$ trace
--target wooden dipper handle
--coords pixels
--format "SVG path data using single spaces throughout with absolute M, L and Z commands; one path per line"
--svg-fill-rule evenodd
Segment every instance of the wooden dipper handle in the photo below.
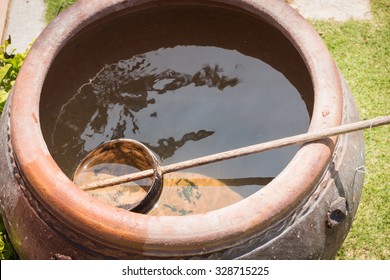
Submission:
M 337 135 L 374 127 L 390 124 L 390 116 L 383 116 L 367 120 L 347 124 L 318 131 L 310 132 L 293 136 L 283 138 L 227 151 L 206 156 L 193 159 L 172 164 L 161 167 L 162 174 L 168 173 L 207 164 L 244 156 L 296 144 L 300 144 L 314 141 Z M 149 169 L 143 171 L 95 182 L 80 186 L 81 189 L 85 190 L 89 190 L 107 187 L 145 178 L 149 177 L 153 175 L 153 169 Z

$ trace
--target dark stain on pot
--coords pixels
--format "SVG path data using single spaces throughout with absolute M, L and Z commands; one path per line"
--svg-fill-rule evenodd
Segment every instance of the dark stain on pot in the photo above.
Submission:
M 32 117 L 33 117 L 35 123 L 38 124 L 39 123 L 37 117 L 34 113 L 32 113 Z
M 73 39 L 66 50 L 59 54 L 45 82 L 41 102 L 42 130 L 50 153 L 65 173 L 70 177 L 81 159 L 96 146 L 108 140 L 122 138 L 133 138 L 143 143 L 156 153 L 163 165 L 300 133 L 307 131 L 313 104 L 310 77 L 295 49 L 280 32 L 259 20 L 233 11 L 203 7 L 176 6 L 142 11 L 120 17 L 106 28 L 85 30 L 83 37 Z M 188 170 L 186 174 L 199 174 L 205 178 L 217 178 L 241 198 L 249 196 L 263 186 L 261 182 L 267 182 L 281 172 L 300 147 L 295 146 Z M 196 209 L 182 209 L 167 200 L 158 204 L 172 210 L 172 214 L 197 213 Z M 212 193 L 224 200 L 215 187 Z M 182 194 L 182 199 L 188 201 L 190 197 Z M 236 182 L 229 187 L 228 182 Z

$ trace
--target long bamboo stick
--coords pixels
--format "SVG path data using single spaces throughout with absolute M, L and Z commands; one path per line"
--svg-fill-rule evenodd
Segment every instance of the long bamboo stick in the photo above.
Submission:
M 384 116 L 366 120 L 347 124 L 318 131 L 306 133 L 275 140 L 231 150 L 180 162 L 160 167 L 163 174 L 217 162 L 230 159 L 258 153 L 269 150 L 296 144 L 300 144 L 315 141 L 337 135 L 374 127 L 390 124 L 390 116 Z M 120 184 L 124 183 L 149 177 L 153 175 L 153 170 L 151 169 L 146 170 L 121 176 L 113 178 L 98 181 L 80 186 L 81 189 L 86 190 L 91 190 Z

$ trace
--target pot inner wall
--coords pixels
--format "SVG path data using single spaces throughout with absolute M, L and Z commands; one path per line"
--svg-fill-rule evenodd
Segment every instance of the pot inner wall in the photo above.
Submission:
M 313 106 L 313 92 L 310 76 L 299 54 L 281 32 L 259 19 L 236 11 L 218 8 L 191 6 L 167 6 L 139 11 L 108 19 L 102 24 L 82 31 L 61 50 L 54 62 L 45 81 L 40 102 L 40 117 L 43 135 L 50 152 L 65 174 L 71 177 L 77 165 L 89 151 L 107 140 L 122 138 L 130 138 L 140 141 L 152 150 L 163 165 L 296 134 L 307 131 Z M 159 215 L 186 215 L 206 212 L 226 206 L 254 193 L 280 173 L 296 153 L 300 146 L 293 146 L 256 155 L 191 169 L 165 176 L 164 190 L 158 206 L 150 214 Z

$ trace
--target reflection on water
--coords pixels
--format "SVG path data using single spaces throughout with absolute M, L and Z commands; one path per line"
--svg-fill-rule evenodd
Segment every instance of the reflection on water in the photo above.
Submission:
M 55 160 L 67 175 L 71 176 L 77 164 L 88 152 L 107 140 L 122 138 L 131 138 L 142 142 L 158 155 L 163 164 L 168 164 L 231 149 L 305 132 L 309 123 L 308 113 L 299 93 L 282 74 L 257 58 L 246 56 L 236 51 L 214 47 L 194 46 L 178 46 L 173 48 L 163 48 L 140 55 L 105 66 L 90 81 L 83 85 L 67 103 L 63 105 L 59 114 L 48 146 Z M 199 174 L 208 178 L 220 178 L 218 181 L 227 186 L 224 192 L 224 197 L 232 197 L 231 201 L 250 195 L 282 170 L 299 148 L 295 146 L 188 170 L 193 174 Z M 182 178 L 179 185 L 187 182 Z M 175 186 L 176 182 L 171 181 L 170 185 Z
M 155 97 L 150 97 L 154 94 L 161 95 L 187 86 L 216 88 L 221 91 L 228 86 L 232 87 L 239 83 L 238 78 L 230 78 L 223 74 L 223 70 L 217 63 L 213 66 L 206 64 L 193 74 L 182 73 L 171 69 L 161 69 L 158 64 L 151 63 L 157 59 L 150 56 L 159 56 L 163 50 L 142 55 L 136 56 L 128 60 L 120 60 L 117 64 L 107 65 L 88 83 L 82 86 L 77 94 L 63 106 L 52 134 L 52 144 L 55 156 L 67 157 L 74 154 L 79 160 L 91 149 L 108 140 L 128 137 L 128 134 L 142 134 L 136 116 L 138 112 L 157 102 Z M 197 141 L 212 135 L 215 131 L 208 131 L 202 130 L 185 133 L 176 141 L 174 137 L 160 138 L 154 143 L 144 142 L 148 147 L 159 155 L 162 160 L 172 156 L 176 150 L 190 140 Z M 70 161 L 62 163 L 63 171 L 69 175 L 74 169 L 74 162 Z M 157 112 L 152 112 L 149 117 L 159 118 Z M 76 135 L 81 135 L 80 139 Z
M 194 141 L 198 141 L 211 135 L 214 134 L 214 131 L 209 131 L 201 130 L 197 132 L 193 132 L 185 134 L 180 140 L 176 140 L 172 137 L 170 137 L 166 139 L 161 139 L 157 140 L 157 142 L 158 146 L 153 145 L 148 143 L 143 143 L 147 146 L 154 152 L 159 155 L 160 159 L 163 160 L 168 158 L 174 155 L 175 151 L 181 147 L 187 142 L 191 140 Z

